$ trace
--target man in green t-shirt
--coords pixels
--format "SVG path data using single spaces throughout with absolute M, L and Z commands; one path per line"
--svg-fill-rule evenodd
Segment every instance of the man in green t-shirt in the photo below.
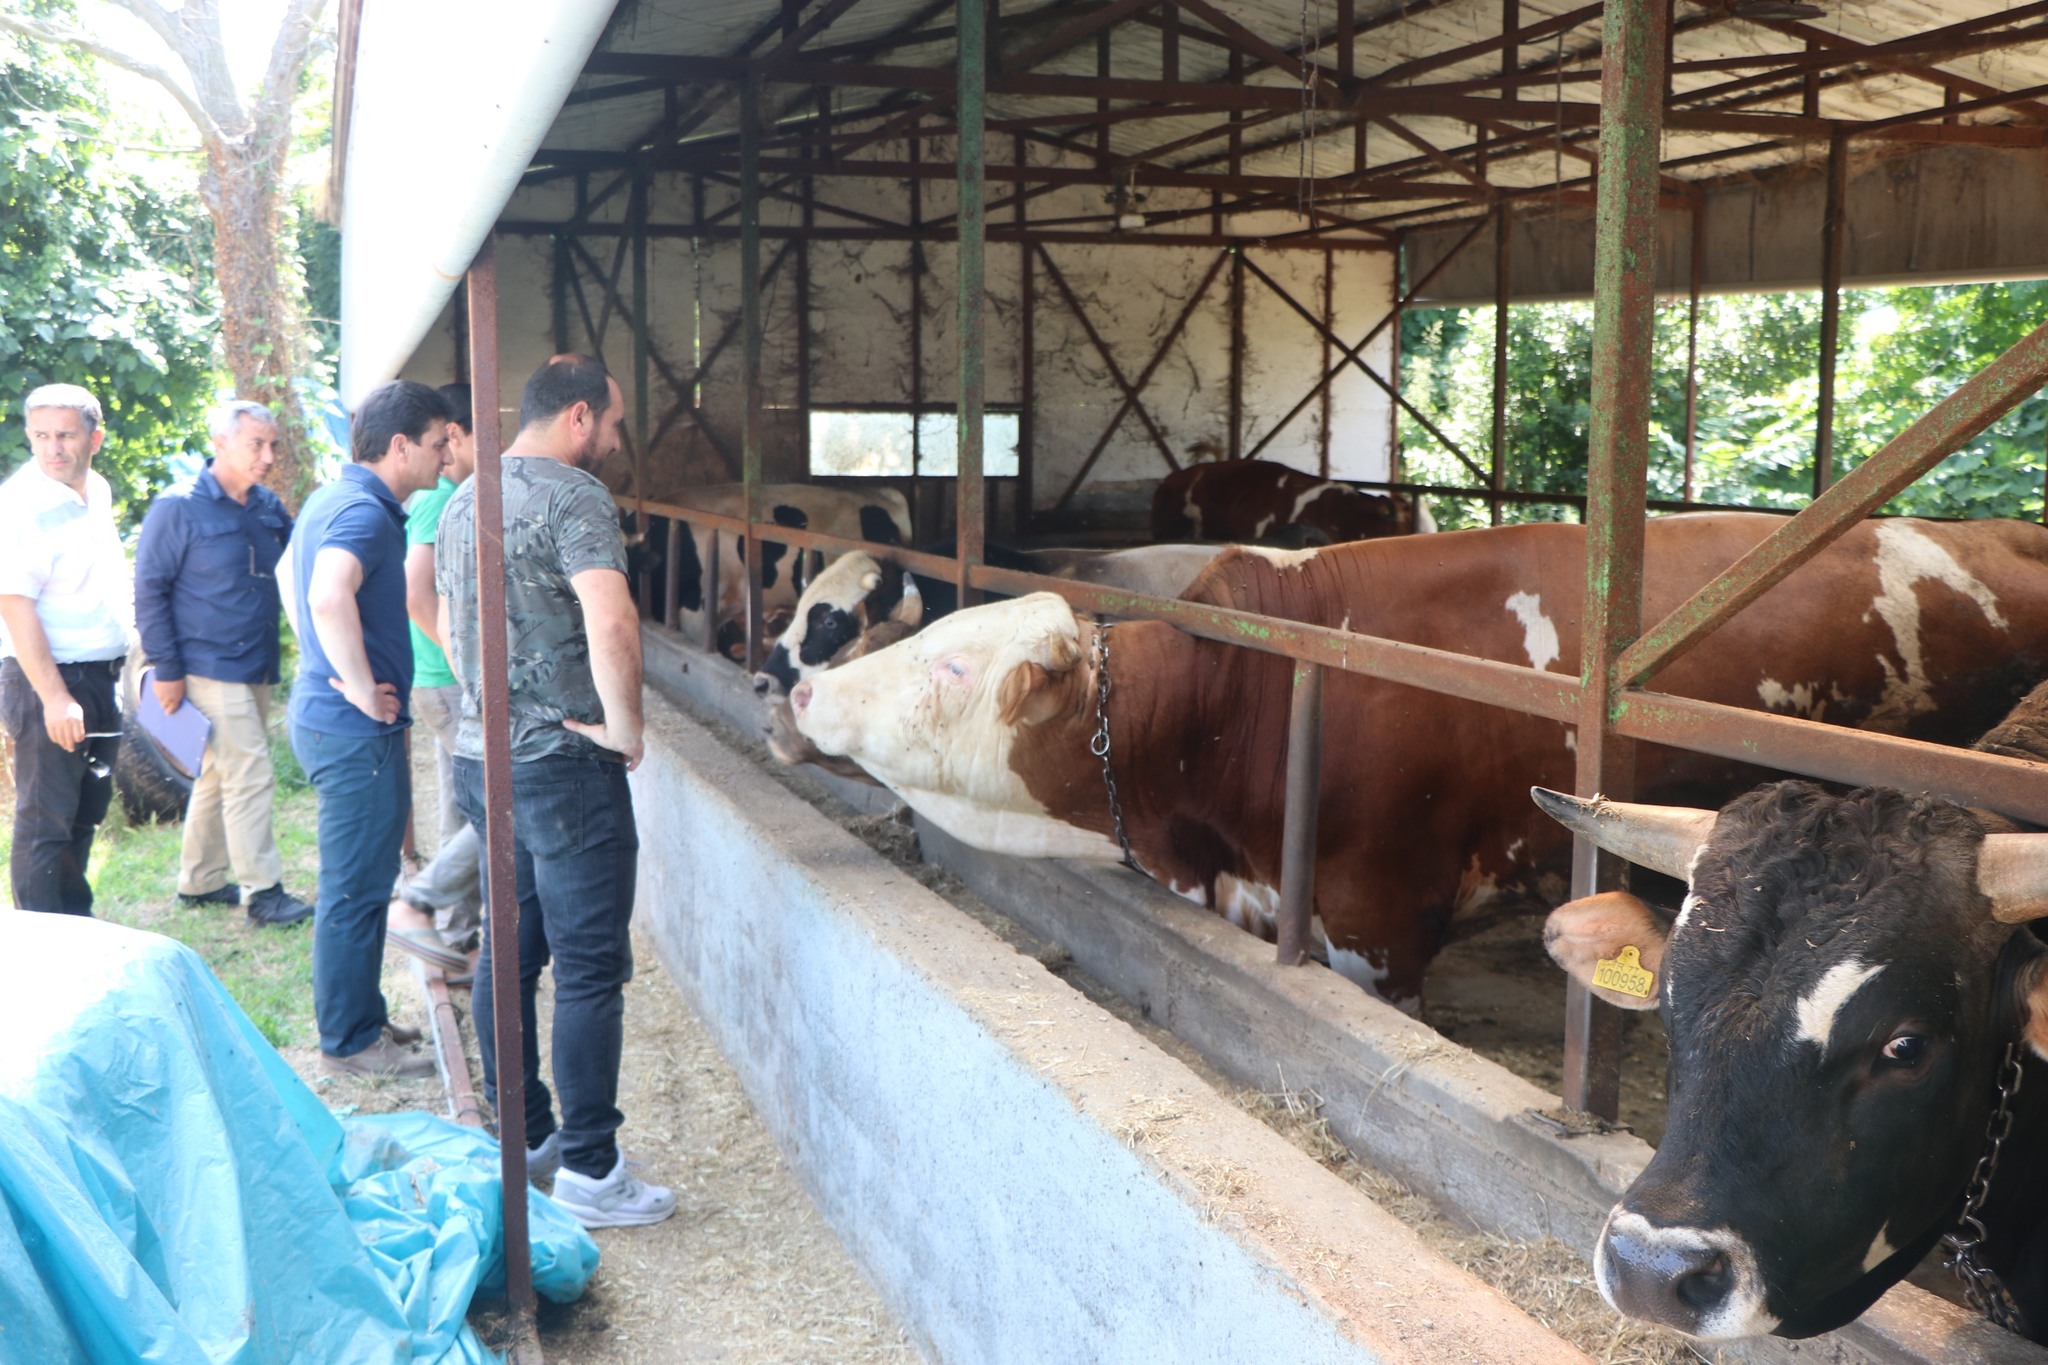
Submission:
M 435 737 L 440 847 L 435 859 L 414 880 L 401 886 L 387 919 L 387 935 L 394 944 L 453 975 L 466 976 L 471 968 L 465 955 L 478 935 L 480 919 L 479 839 L 455 803 L 451 762 L 461 713 L 461 692 L 438 637 L 438 601 L 435 589 L 435 545 L 441 513 L 460 485 L 472 475 L 475 459 L 470 385 L 450 383 L 439 390 L 457 415 L 450 427 L 449 460 L 436 487 L 416 494 L 407 507 L 406 583 L 414 662 L 413 713 L 428 724 Z

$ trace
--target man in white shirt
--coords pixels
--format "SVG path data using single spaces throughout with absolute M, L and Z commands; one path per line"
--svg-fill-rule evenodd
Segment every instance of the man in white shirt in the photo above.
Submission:
M 100 403 L 82 387 L 53 383 L 30 392 L 24 405 L 31 459 L 0 485 L 0 718 L 13 742 L 16 803 L 10 871 L 14 904 L 20 909 L 90 915 L 93 899 L 86 871 L 95 830 L 109 808 L 121 723 L 115 689 L 130 635 L 133 585 L 113 515 L 109 485 L 90 466 L 104 439 Z

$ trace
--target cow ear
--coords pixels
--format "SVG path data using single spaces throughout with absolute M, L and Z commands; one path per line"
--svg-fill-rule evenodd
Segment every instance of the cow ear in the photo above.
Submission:
M 1599 998 L 1624 1009 L 1647 1010 L 1658 1008 L 1662 960 L 1669 934 L 1659 918 L 1642 900 L 1623 892 L 1608 892 L 1570 902 L 1555 909 L 1545 922 L 1544 941 L 1547 951 L 1558 964 Z
M 2035 950 L 2017 973 L 2016 984 L 2022 1021 L 2021 1038 L 2037 1057 L 2048 1060 L 2048 951 Z
M 1055 671 L 1035 662 L 1024 662 L 1014 666 L 1004 677 L 998 695 L 1002 724 L 1037 725 L 1073 709 L 1079 702 L 1080 680 L 1072 667 Z

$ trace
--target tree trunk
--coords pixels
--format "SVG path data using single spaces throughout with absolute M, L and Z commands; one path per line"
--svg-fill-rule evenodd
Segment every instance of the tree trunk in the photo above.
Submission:
M 255 145 L 255 139 L 207 140 L 208 169 L 200 189 L 214 226 L 215 273 L 222 309 L 223 358 L 241 398 L 264 403 L 277 415 L 281 438 L 278 458 L 265 482 L 295 511 L 311 488 L 315 471 L 308 455 L 307 420 L 290 378 L 303 369 L 302 340 L 296 289 L 288 285 L 284 253 L 295 238 L 283 231 L 280 193 L 286 144 L 280 136 L 269 146 Z

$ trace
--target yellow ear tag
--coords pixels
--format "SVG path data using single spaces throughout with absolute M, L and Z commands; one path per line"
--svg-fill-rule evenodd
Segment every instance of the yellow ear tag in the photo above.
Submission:
M 1647 999 L 1653 995 L 1656 974 L 1642 967 L 1638 948 L 1634 946 L 1623 946 L 1616 959 L 1599 959 L 1592 978 L 1595 986 L 1638 998 Z

